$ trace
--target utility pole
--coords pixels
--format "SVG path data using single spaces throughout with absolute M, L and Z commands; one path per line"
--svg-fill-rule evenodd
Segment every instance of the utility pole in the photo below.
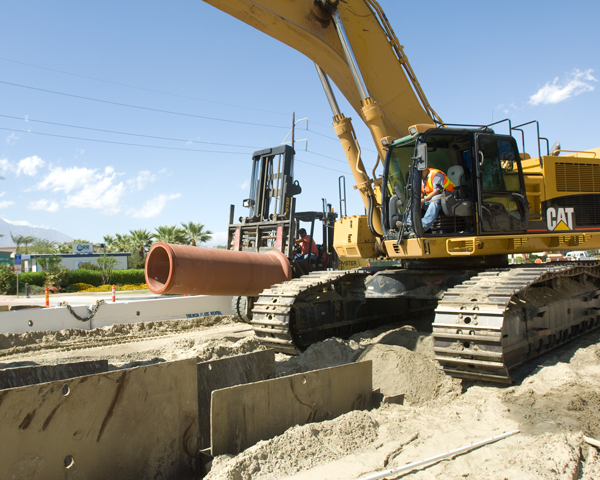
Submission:
M 292 136 L 291 143 L 292 149 L 294 149 L 295 137 L 295 112 L 293 112 L 292 119 Z

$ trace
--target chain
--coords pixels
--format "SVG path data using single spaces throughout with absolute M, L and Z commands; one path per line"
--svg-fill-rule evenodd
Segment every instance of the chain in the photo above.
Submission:
M 89 311 L 90 315 L 84 318 L 79 316 L 66 301 L 59 304 L 59 306 L 66 306 L 67 310 L 76 318 L 81 321 L 85 322 L 91 320 L 95 315 L 99 309 L 100 305 L 105 304 L 104 300 L 97 300 L 95 304 Z

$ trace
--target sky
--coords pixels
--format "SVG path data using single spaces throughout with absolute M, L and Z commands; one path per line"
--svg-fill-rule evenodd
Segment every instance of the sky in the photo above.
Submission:
M 0 176 L 0 217 L 10 223 L 55 229 L 73 238 L 101 242 L 103 236 L 191 221 L 202 224 L 215 235 L 208 246 L 224 245 L 231 204 L 235 205 L 236 217 L 248 214 L 241 201 L 248 196 L 252 152 L 288 141 L 294 111 L 297 121 L 295 177 L 304 191 L 297 198 L 297 210 L 321 210 L 323 197 L 339 212 L 339 176 L 346 176 L 347 214 L 361 214 L 365 212 L 340 145 L 331 126 L 331 112 L 311 61 L 296 51 L 199 0 L 158 1 L 108 0 L 97 2 L 22 0 L 3 3 L 0 21 Z M 541 135 L 571 151 L 600 147 L 598 128 L 600 62 L 597 20 L 600 16 L 600 1 L 431 1 L 412 5 L 396 0 L 379 0 L 433 108 L 448 123 L 487 124 L 509 117 L 513 125 L 538 120 Z M 375 148 L 358 116 L 337 92 L 341 110 L 353 119 L 369 171 L 376 161 Z M 526 152 L 538 156 L 533 134 L 527 133 Z

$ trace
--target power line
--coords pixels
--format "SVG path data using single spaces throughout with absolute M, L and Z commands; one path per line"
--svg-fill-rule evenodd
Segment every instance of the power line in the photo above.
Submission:
M 313 166 L 333 171 L 340 173 L 346 174 L 348 173 L 347 171 L 343 171 L 336 169 L 317 164 L 312 163 L 302 160 L 296 158 L 295 161 L 298 162 L 307 164 Z M 311 153 L 313 152 L 308 152 Z
M 107 133 L 132 136 L 145 138 L 192 143 L 215 145 L 232 147 L 247 148 L 261 148 L 256 146 L 246 145 L 227 144 L 221 143 L 200 141 L 174 138 L 170 137 L 155 136 L 116 131 L 68 124 L 32 119 L 27 117 L 20 117 L 0 114 L 0 117 L 22 120 L 28 122 L 33 122 L 51 125 L 95 131 Z
M 186 113 L 172 111 L 116 102 L 72 94 L 34 87 L 2 81 L 0 81 L 1 84 L 48 93 L 74 98 L 113 105 L 155 112 L 201 119 L 248 125 L 264 127 L 270 128 L 289 129 L 288 126 L 273 125 L 248 122 L 210 117 Z
M 193 152 L 212 153 L 229 154 L 246 155 L 250 156 L 252 154 L 248 152 L 237 152 L 217 151 L 194 149 L 189 149 L 174 147 L 168 147 L 151 145 L 137 144 L 96 139 L 85 138 L 38 132 L 0 127 L 0 130 L 11 131 L 15 132 L 61 138 L 95 142 L 129 146 L 170 150 Z M 341 173 L 348 173 L 343 171 L 298 159 L 296 159 L 297 162 L 304 163 L 313 166 Z M 307 152 L 311 154 L 315 152 Z
M 125 87 L 149 92 L 181 98 L 195 100 L 214 104 L 262 112 L 289 116 L 288 113 L 266 110 L 240 105 L 214 101 L 196 97 L 184 95 L 132 85 L 124 83 L 109 80 L 101 79 L 89 76 L 74 73 L 31 64 L 1 57 L 0 60 L 1 60 L 30 67 L 76 77 Z
M 318 153 L 315 152 L 311 150 L 307 150 L 307 152 L 317 156 L 330 159 L 347 165 L 347 161 L 342 160 L 329 156 Z
M 96 139 L 78 137 L 30 131 L 28 130 L 23 130 L 0 127 L 0 130 L 4 130 L 23 133 L 27 133 L 37 135 L 70 139 L 112 144 L 130 146 L 150 148 L 169 150 L 173 150 L 195 152 L 212 153 L 233 154 L 252 155 L 248 152 L 238 152 L 218 151 L 195 149 L 188 149 L 184 148 L 160 146 L 130 143 Z
M 40 66 L 14 60 L 0 57 L 0 60 L 39 69 L 72 76 L 120 86 L 136 89 L 153 93 L 157 93 L 186 99 L 196 100 L 214 104 L 239 108 L 274 114 L 290 116 L 289 114 L 250 107 L 213 101 L 200 98 L 151 89 L 103 79 L 92 77 Z

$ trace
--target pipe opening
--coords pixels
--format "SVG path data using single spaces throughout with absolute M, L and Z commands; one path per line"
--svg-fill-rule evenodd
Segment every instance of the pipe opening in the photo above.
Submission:
M 146 267 L 146 278 L 149 289 L 153 292 L 158 293 L 162 293 L 167 285 L 171 275 L 171 259 L 166 249 L 163 246 L 157 245 L 149 252 Z

